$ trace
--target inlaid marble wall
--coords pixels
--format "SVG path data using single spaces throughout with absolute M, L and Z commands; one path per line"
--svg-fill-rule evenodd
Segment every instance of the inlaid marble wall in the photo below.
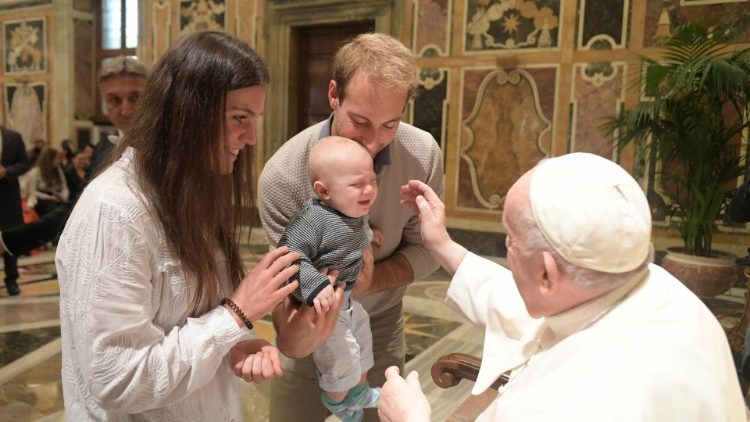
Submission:
M 404 118 L 433 135 L 443 150 L 446 173 L 446 202 L 451 224 L 464 228 L 492 231 L 501 231 L 502 202 L 511 183 L 542 158 L 581 150 L 618 160 L 640 180 L 655 208 L 667 198 L 658 177 L 658 164 L 650 157 L 641 157 L 632 149 L 618 154 L 600 128 L 604 118 L 643 99 L 633 86 L 639 72 L 638 55 L 658 55 L 658 34 L 671 31 L 683 21 L 714 15 L 743 43 L 750 43 L 750 0 L 353 0 L 139 0 L 141 26 L 137 54 L 149 67 L 182 35 L 201 29 L 219 29 L 245 40 L 265 57 L 272 71 L 273 83 L 269 90 L 258 156 L 260 160 L 287 138 L 289 121 L 286 84 L 290 63 L 289 32 L 291 27 L 368 19 L 373 20 L 377 30 L 393 34 L 414 50 L 420 69 L 420 94 L 409 106 Z M 17 128 L 29 132 L 28 137 L 44 136 L 53 144 L 64 138 L 75 138 L 76 129 L 90 117 L 97 106 L 94 81 L 94 0 L 36 0 L 0 3 L 0 122 L 7 125 L 19 113 L 33 113 L 32 124 Z M 37 100 L 14 109 L 13 99 L 16 93 L 33 93 Z M 734 233 L 749 234 L 747 226 L 730 228 Z M 664 223 L 666 216 L 656 214 L 655 221 Z
M 21 134 L 27 149 L 31 148 L 36 140 L 48 141 L 47 133 L 47 88 L 45 82 L 36 82 L 34 83 L 8 83 L 4 84 L 5 113 L 7 125 Z
M 453 0 L 419 0 L 415 2 L 416 12 L 415 39 L 414 48 L 416 53 L 422 56 L 430 57 L 441 56 L 447 56 L 450 52 L 450 31 L 445 31 L 450 24 L 449 18 L 451 17 Z
M 672 30 L 683 22 L 703 17 L 717 17 L 721 23 L 730 27 L 735 33 L 738 42 L 746 43 L 750 42 L 750 0 L 673 0 L 669 1 L 659 0 L 647 0 L 644 31 L 643 35 L 644 45 L 650 47 L 656 45 L 657 41 L 655 34 L 660 20 L 668 19 L 667 23 Z
M 88 128 L 93 124 L 90 119 L 95 108 L 94 71 L 95 42 L 96 38 L 93 11 L 93 0 L 36 0 L 32 1 L 0 1 L 0 86 L 2 101 L 0 109 L 0 123 L 22 132 L 27 145 L 39 137 L 54 146 L 59 145 L 62 139 L 76 139 L 78 127 Z
M 3 21 L 3 57 L 5 61 L 4 72 L 7 75 L 35 73 L 45 73 L 47 66 L 47 40 L 46 22 L 45 17 Z
M 577 12 L 580 26 L 577 30 L 576 45 L 577 50 L 600 49 L 621 49 L 627 46 L 627 28 L 630 0 L 580 0 Z
M 439 68 L 425 68 L 420 70 L 420 84 L 417 96 L 413 102 L 413 106 L 411 114 L 413 124 L 431 133 L 443 150 L 445 152 L 445 144 L 447 125 L 447 118 L 449 110 L 449 105 L 447 101 L 449 82 L 449 69 Z
M 612 145 L 601 134 L 601 125 L 607 117 L 615 115 L 625 100 L 625 82 L 622 77 L 626 74 L 627 65 L 621 62 L 594 62 L 575 64 L 573 75 L 574 79 L 571 92 L 571 132 L 569 150 L 574 151 L 589 152 L 606 157 L 614 157 Z
M 185 35 L 192 32 L 203 30 L 208 30 L 225 31 L 225 16 L 226 8 L 224 0 L 181 0 L 179 5 L 180 23 L 180 35 Z
M 73 29 L 74 31 L 74 60 L 76 72 L 75 73 L 75 116 L 79 119 L 89 119 L 96 114 L 96 109 L 98 102 L 95 88 L 96 74 L 95 41 L 96 37 L 94 21 L 82 19 L 74 19 Z
M 153 65 L 169 46 L 183 36 L 196 31 L 205 30 L 214 30 L 226 32 L 246 41 L 251 45 L 256 46 L 258 12 L 262 7 L 262 0 L 152 0 L 144 3 L 143 13 L 146 24 L 141 30 L 142 35 L 139 39 L 138 53 L 149 67 Z
M 508 1 L 480 0 L 467 0 L 466 9 L 465 51 L 471 51 L 517 49 L 550 49 L 559 46 L 559 33 L 560 13 L 562 0 L 512 0 Z
M 38 7 L 31 11 L 0 5 L 0 48 L 2 55 L 0 62 L 0 89 L 2 89 L 2 111 L 0 111 L 0 123 L 21 133 L 28 148 L 36 138 L 47 140 L 52 135 L 48 129 L 50 120 L 49 107 L 49 88 L 54 66 L 49 47 L 52 26 L 51 19 L 51 7 Z
M 656 222 L 663 225 L 667 216 L 656 208 L 665 201 L 664 188 L 656 177 L 658 164 L 650 157 L 641 157 L 631 148 L 620 153 L 614 149 L 611 138 L 603 133 L 601 127 L 606 118 L 643 99 L 637 89 L 638 55 L 658 55 L 656 38 L 659 21 L 669 32 L 686 20 L 717 13 L 742 42 L 750 42 L 750 2 L 745 0 L 418 0 L 413 2 L 411 25 L 401 36 L 404 41 L 410 42 L 422 71 L 421 80 L 446 76 L 448 89 L 429 93 L 425 99 L 418 99 L 410 116 L 414 124 L 433 133 L 444 150 L 446 173 L 446 203 L 451 223 L 457 227 L 501 232 L 502 203 L 511 184 L 542 158 L 577 151 L 591 152 L 618 161 L 638 178 L 654 205 Z M 734 227 L 734 233 L 746 233 L 747 229 Z
M 554 111 L 554 92 L 557 70 L 555 66 L 540 68 L 490 69 L 465 69 L 463 73 L 462 128 L 458 144 L 460 158 L 458 177 L 460 183 L 457 207 L 496 210 L 501 208 L 505 195 L 514 181 L 550 152 Z

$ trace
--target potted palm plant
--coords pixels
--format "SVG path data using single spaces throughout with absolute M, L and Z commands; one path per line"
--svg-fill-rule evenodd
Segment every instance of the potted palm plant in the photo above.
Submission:
M 660 59 L 643 58 L 646 71 L 641 86 L 652 99 L 623 110 L 604 124 L 605 130 L 614 136 L 617 147 L 621 149 L 633 143 L 661 163 L 660 177 L 669 199 L 668 211 L 683 240 L 683 248 L 669 250 L 662 264 L 700 296 L 711 296 L 727 290 L 737 277 L 733 257 L 713 250 L 712 243 L 718 220 L 727 202 L 727 193 L 735 187 L 737 178 L 742 174 L 745 160 L 740 146 L 745 142 L 746 130 L 750 125 L 750 47 L 739 50 L 730 46 L 722 35 L 729 31 L 718 31 L 705 21 L 695 20 L 681 25 L 664 43 L 663 55 Z M 711 287 L 697 276 L 706 276 L 713 282 L 720 276 L 717 272 L 724 272 L 730 279 Z M 709 262 L 709 269 L 691 264 L 683 266 L 686 256 L 700 257 L 696 261 Z M 727 260 L 724 270 L 715 260 L 723 258 Z

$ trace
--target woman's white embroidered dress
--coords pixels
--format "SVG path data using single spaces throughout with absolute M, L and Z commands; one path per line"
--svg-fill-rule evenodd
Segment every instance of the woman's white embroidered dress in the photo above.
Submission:
M 56 263 L 60 284 L 60 305 L 62 345 L 62 376 L 65 407 L 68 420 L 230 421 L 243 419 L 238 384 L 241 380 L 234 375 L 228 362 L 228 351 L 238 342 L 252 339 L 255 333 L 239 326 L 227 310 L 217 304 L 203 304 L 208 311 L 196 318 L 189 317 L 193 286 L 185 277 L 180 264 L 169 251 L 161 226 L 143 199 L 132 166 L 132 148 L 116 163 L 89 184 L 71 215 L 58 245 Z M 219 279 L 224 295 L 228 296 L 231 290 L 225 258 L 219 256 Z

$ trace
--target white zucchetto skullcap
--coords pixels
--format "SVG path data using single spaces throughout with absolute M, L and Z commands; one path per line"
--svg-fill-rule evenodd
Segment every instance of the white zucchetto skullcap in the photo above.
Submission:
M 650 252 L 651 234 L 651 215 L 647 200 L 640 186 L 625 170 L 610 160 L 588 153 L 572 153 L 542 161 L 534 170 L 531 177 L 529 192 L 531 208 L 535 220 L 550 245 L 567 261 L 579 267 L 610 273 L 621 273 L 633 270 L 643 263 Z

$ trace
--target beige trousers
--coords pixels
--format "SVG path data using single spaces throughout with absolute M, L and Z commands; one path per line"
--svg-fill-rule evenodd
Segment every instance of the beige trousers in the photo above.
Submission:
M 321 401 L 323 390 L 319 387 L 312 355 L 302 359 L 291 359 L 281 355 L 283 376 L 273 380 L 271 385 L 270 422 L 296 422 L 300 421 L 313 422 L 323 421 L 328 414 Z M 372 387 L 381 387 L 385 380 L 384 373 L 386 368 L 393 365 L 398 366 L 403 374 L 405 351 L 404 322 L 403 318 L 402 303 L 376 315 L 370 315 L 370 322 L 373 344 L 374 365 L 368 374 L 368 381 Z M 365 413 L 365 421 L 378 421 L 377 409 L 368 409 Z

